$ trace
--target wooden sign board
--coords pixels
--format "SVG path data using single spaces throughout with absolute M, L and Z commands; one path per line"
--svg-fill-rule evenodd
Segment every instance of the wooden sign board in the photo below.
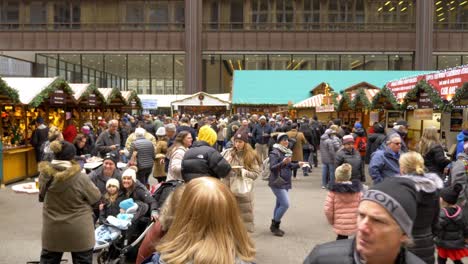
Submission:
M 64 91 L 62 90 L 55 90 L 50 96 L 50 105 L 61 106 L 66 104 L 66 95 Z
M 432 120 L 433 116 L 433 109 L 431 108 L 427 109 L 415 109 L 414 112 L 414 119 L 419 120 Z

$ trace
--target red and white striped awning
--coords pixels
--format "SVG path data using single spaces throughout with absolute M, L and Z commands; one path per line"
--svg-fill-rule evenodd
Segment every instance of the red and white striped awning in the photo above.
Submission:
M 372 101 L 373 97 L 381 90 L 379 89 L 364 89 L 366 95 L 369 101 Z
M 297 108 L 309 108 L 316 107 L 322 105 L 322 101 L 324 96 L 323 94 L 320 94 L 313 96 L 298 103 L 294 104 L 294 107 Z

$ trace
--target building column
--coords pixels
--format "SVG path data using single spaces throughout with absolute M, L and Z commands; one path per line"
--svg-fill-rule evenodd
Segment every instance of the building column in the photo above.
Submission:
M 202 18 L 202 0 L 191 0 L 189 1 L 185 1 L 185 91 L 189 94 L 197 93 L 202 90 Z
M 416 0 L 416 34 L 415 57 L 415 70 L 432 70 L 433 37 L 434 25 L 433 15 L 434 13 L 434 0 Z

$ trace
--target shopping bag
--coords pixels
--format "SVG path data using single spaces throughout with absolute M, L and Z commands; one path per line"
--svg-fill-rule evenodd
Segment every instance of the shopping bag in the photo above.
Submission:
M 241 195 L 246 194 L 252 191 L 253 187 L 253 180 L 249 178 L 245 177 L 241 175 L 236 175 L 235 177 L 231 177 L 230 186 L 230 188 L 233 194 Z

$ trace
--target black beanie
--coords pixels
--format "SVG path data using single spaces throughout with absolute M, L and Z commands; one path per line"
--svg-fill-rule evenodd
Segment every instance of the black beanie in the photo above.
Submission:
M 392 178 L 387 178 L 382 182 L 375 185 L 364 194 L 361 201 L 366 200 L 372 201 L 377 203 L 386 209 L 399 225 L 402 230 L 407 236 L 411 237 L 413 223 L 416 217 L 417 211 L 417 191 L 416 193 L 414 182 L 408 179 L 401 177 L 390 177 Z
M 66 141 L 54 141 L 50 144 L 50 148 L 54 153 L 55 157 L 53 158 L 56 160 L 61 160 L 70 161 L 74 159 L 76 155 L 76 149 L 74 145 Z
M 117 166 L 118 158 L 117 160 L 117 155 L 113 152 L 108 152 L 107 154 L 106 152 L 105 158 L 104 156 L 103 163 L 105 160 L 109 160 L 112 161 L 115 165 L 116 166 Z
M 456 204 L 460 193 L 462 190 L 462 185 L 458 183 L 453 186 L 445 187 L 447 188 L 442 189 L 440 195 L 445 202 L 452 205 Z

